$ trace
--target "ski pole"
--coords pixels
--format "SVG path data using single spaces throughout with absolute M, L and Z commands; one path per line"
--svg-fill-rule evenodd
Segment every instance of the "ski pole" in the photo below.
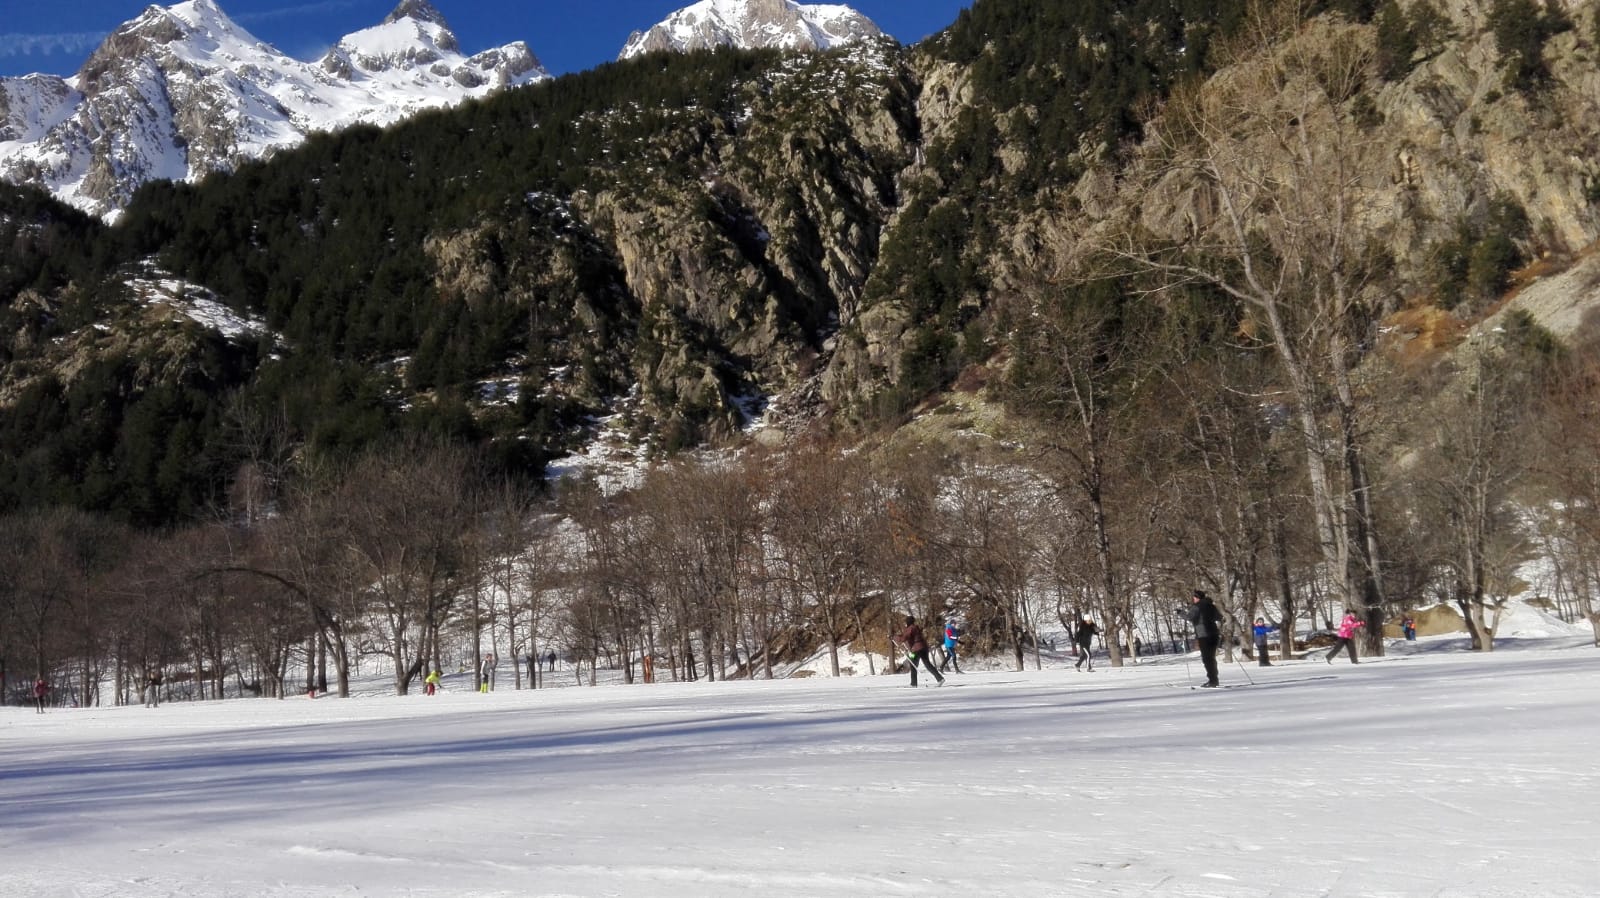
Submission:
M 1239 666 L 1247 681 L 1251 685 L 1256 685 L 1250 676 L 1247 668 L 1242 662 L 1237 654 L 1235 654 L 1235 662 Z

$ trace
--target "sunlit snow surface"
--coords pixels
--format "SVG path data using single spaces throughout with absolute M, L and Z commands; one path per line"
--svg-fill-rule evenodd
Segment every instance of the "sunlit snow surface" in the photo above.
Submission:
M 909 690 L 902 675 L 573 688 L 569 670 L 554 675 L 565 687 L 475 694 L 453 676 L 440 696 L 252 700 L 34 712 L 9 706 L 0 717 L 0 896 L 662 896 L 1090 896 L 1338 898 L 1377 896 L 1592 896 L 1600 892 L 1600 653 L 1579 636 L 1510 640 L 1490 656 L 1462 652 L 1459 638 L 1428 640 L 1354 666 L 1306 659 L 1267 669 L 1225 665 L 1226 691 L 1186 689 L 1198 666 L 1178 659 L 1083 674 L 1058 666 L 1039 672 L 976 671 L 950 677 L 952 687 Z

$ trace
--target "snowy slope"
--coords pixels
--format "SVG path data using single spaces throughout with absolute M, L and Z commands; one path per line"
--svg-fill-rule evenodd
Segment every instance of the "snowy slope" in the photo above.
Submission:
M 905 689 L 903 676 L 573 688 L 570 670 L 551 675 L 565 688 L 473 694 L 453 675 L 440 696 L 249 700 L 98 709 L 0 710 L 0 895 L 212 898 L 610 896 L 649 898 L 856 896 L 939 898 L 1409 898 L 1589 898 L 1600 881 L 1596 691 L 1600 652 L 1569 637 L 1487 655 L 1443 651 L 1330 667 L 1316 660 L 1248 670 L 1226 665 L 1225 682 L 1253 687 L 1191 692 L 1183 660 L 1082 674 L 1069 670 L 969 673 L 945 688 Z
M 195 179 L 300 143 L 311 132 L 335 130 L 359 123 L 387 125 L 423 109 L 439 107 L 549 77 L 524 44 L 515 43 L 467 58 L 437 11 L 424 0 L 405 0 L 381 25 L 347 36 L 318 63 L 296 61 L 241 29 L 211 0 L 191 0 L 168 7 L 153 6 L 115 31 L 70 80 L 42 75 L 0 79 L 0 179 L 41 186 L 64 200 L 95 214 L 113 217 L 141 184 L 153 179 Z
M 880 29 L 867 18 L 846 5 L 804 5 L 793 0 L 703 0 L 678 11 L 650 29 L 633 33 L 620 53 L 619 60 L 659 50 L 682 52 L 721 47 L 823 50 L 883 35 Z

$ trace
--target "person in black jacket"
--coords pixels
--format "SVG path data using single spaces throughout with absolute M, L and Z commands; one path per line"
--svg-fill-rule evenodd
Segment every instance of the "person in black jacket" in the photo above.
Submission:
M 1220 686 L 1216 657 L 1221 635 L 1222 614 L 1208 595 L 1203 590 L 1195 589 L 1191 596 L 1191 605 L 1185 615 L 1193 628 L 1207 677 L 1204 687 L 1213 688 Z
M 1087 662 L 1089 672 L 1093 672 L 1092 653 L 1093 640 L 1098 631 L 1097 625 L 1090 618 L 1088 614 L 1084 614 L 1081 620 L 1074 629 L 1072 637 L 1078 653 L 1078 659 L 1074 669 L 1082 669 Z

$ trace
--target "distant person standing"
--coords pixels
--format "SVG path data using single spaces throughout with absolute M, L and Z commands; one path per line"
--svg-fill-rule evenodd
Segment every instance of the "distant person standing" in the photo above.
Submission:
M 954 620 L 950 620 L 945 623 L 943 631 L 943 643 L 944 659 L 940 666 L 940 671 L 953 668 L 956 673 L 961 673 L 957 657 L 958 645 L 961 634 L 959 627 Z
M 46 679 L 41 675 L 35 682 L 33 686 L 32 693 L 36 707 L 37 713 L 44 713 L 45 709 L 46 699 L 51 688 Z
M 1353 664 L 1358 663 L 1357 654 L 1354 638 L 1356 631 L 1364 627 L 1364 623 L 1355 614 L 1352 609 L 1346 608 L 1344 617 L 1337 630 L 1337 640 L 1325 659 L 1330 665 L 1334 658 L 1342 649 L 1347 650 Z
M 480 692 L 487 693 L 493 690 L 493 682 L 498 660 L 493 653 L 489 653 L 484 656 L 481 672 Z
M 1254 643 L 1259 666 L 1272 666 L 1268 654 L 1268 635 L 1278 628 L 1266 623 L 1263 618 L 1257 617 L 1252 629 Z
M 145 707 L 159 707 L 159 694 L 163 681 L 159 669 L 151 671 L 147 678 L 145 702 Z
M 1202 590 L 1196 589 L 1191 593 L 1191 605 L 1185 615 L 1193 629 L 1207 678 L 1204 687 L 1213 689 L 1221 685 L 1215 656 L 1220 643 L 1222 616 L 1212 599 Z
M 554 650 L 550 650 L 545 657 L 550 671 L 556 671 L 557 655 Z
M 910 685 L 915 688 L 918 684 L 918 673 L 917 666 L 919 662 L 937 679 L 939 685 L 944 685 L 944 678 L 932 664 L 929 655 L 929 648 L 921 628 L 917 625 L 914 617 L 908 614 L 905 618 L 905 627 L 899 635 L 897 642 L 905 649 L 910 668 Z
M 1414 620 L 1409 614 L 1402 619 L 1402 627 L 1404 638 L 1408 641 L 1416 641 L 1416 629 Z
M 1091 619 L 1088 614 L 1084 614 L 1074 629 L 1072 638 L 1078 653 L 1078 659 L 1074 669 L 1083 669 L 1086 663 L 1088 672 L 1093 672 L 1092 651 L 1094 637 L 1099 632 L 1097 626 Z

